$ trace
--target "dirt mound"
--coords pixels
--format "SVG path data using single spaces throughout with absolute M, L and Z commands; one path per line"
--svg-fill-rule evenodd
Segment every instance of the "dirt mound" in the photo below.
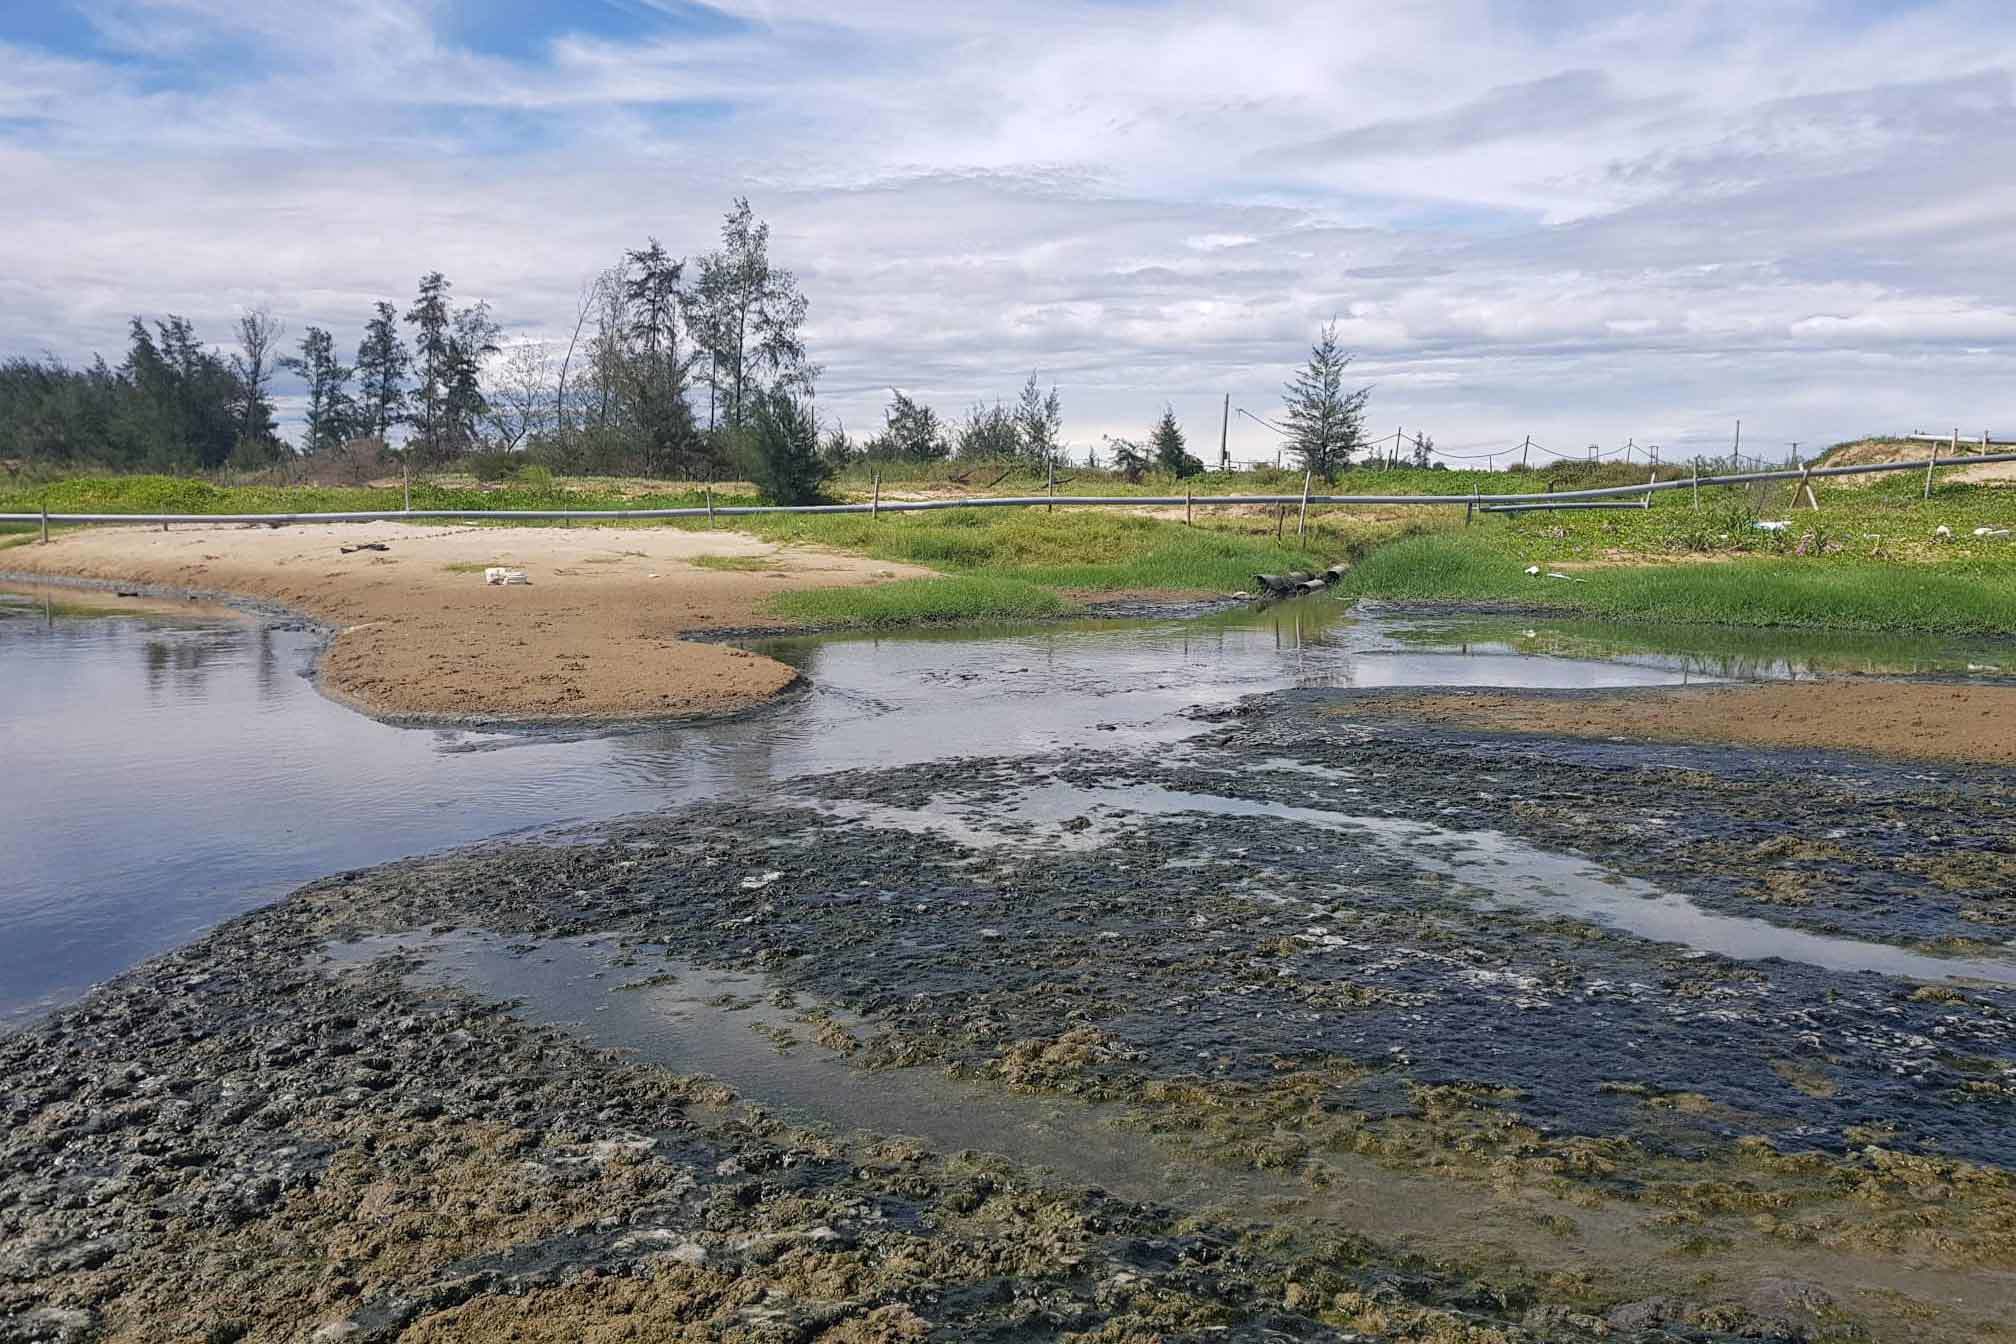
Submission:
M 1835 467 L 1897 461 L 1923 460 L 1933 450 L 1943 457 L 1953 456 L 1951 444 L 1891 437 L 1873 437 L 1836 445 L 1825 452 L 1813 465 Z M 2016 463 L 1988 463 L 1981 465 L 1941 470 L 1940 481 L 1968 483 L 1995 483 L 2016 481 Z M 1883 479 L 1879 474 L 1833 478 L 1833 484 L 1859 486 Z M 1964 456 L 1984 451 L 1978 440 L 1971 443 L 1963 437 L 1959 443 L 1959 455 Z M 2007 448 L 1994 448 L 1986 451 L 2007 452 Z

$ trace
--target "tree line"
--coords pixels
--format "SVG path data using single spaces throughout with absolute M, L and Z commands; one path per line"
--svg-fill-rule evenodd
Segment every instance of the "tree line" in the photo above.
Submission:
M 858 441 L 837 423 L 822 429 L 812 405 L 818 374 L 801 334 L 809 305 L 793 274 L 770 260 L 769 227 L 738 197 L 723 221 L 719 247 L 690 262 L 651 238 L 585 283 L 565 342 L 507 342 L 488 302 L 458 303 L 442 271 L 423 274 L 408 304 L 377 300 L 354 347 L 327 328 L 312 324 L 289 346 L 283 324 L 263 307 L 238 318 L 230 352 L 205 346 L 186 317 L 130 321 L 125 358 L 72 369 L 53 357 L 0 361 L 0 455 L 134 470 L 257 469 L 290 458 L 350 461 L 368 475 L 389 455 L 421 467 L 537 462 L 559 472 L 679 477 L 751 475 L 774 497 L 811 498 L 833 471 L 866 459 L 928 463 L 954 457 L 1053 468 L 1066 457 L 1061 394 L 1032 374 L 1012 402 L 974 403 L 957 422 L 893 387 L 881 424 Z M 1286 391 L 1285 432 L 1297 460 L 1328 478 L 1362 448 L 1361 414 L 1369 389 L 1347 392 L 1333 323 Z M 1109 439 L 1112 465 L 1134 478 L 1153 466 L 1182 477 L 1204 470 L 1169 408 L 1145 442 Z M 285 444 L 277 431 L 272 385 L 283 370 L 299 379 L 303 416 L 297 443 Z

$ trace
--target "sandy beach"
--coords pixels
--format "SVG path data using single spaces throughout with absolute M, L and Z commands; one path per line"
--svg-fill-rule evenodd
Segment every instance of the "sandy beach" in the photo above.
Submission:
M 373 523 L 267 526 L 100 527 L 59 535 L 47 545 L 16 546 L 0 557 L 0 572 L 133 583 L 138 588 L 233 594 L 283 605 L 329 625 L 335 633 L 319 667 L 325 691 L 369 713 L 392 718 L 602 719 L 717 714 L 747 708 L 791 685 L 796 674 L 781 664 L 732 647 L 680 639 L 687 631 L 768 624 L 760 600 L 788 589 L 929 576 L 920 568 L 773 544 L 731 531 L 692 532 L 668 528 L 506 528 L 470 525 Z M 523 569 L 528 585 L 486 584 L 483 569 L 495 565 Z M 752 568 L 707 569 L 709 559 Z

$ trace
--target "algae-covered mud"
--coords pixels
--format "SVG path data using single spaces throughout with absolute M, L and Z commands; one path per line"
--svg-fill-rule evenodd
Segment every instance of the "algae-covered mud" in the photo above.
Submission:
M 1565 740 L 1394 717 L 1390 633 L 1358 631 L 1350 664 L 1253 685 L 1232 674 L 1154 691 L 1197 708 L 1131 719 L 1117 690 L 1079 725 L 1012 720 L 1023 659 L 940 660 L 925 685 L 972 685 L 990 723 L 962 755 L 955 708 L 941 706 L 935 755 L 911 740 L 764 778 L 766 788 L 332 876 L 233 921 L 0 1041 L 0 1339 L 688 1339 L 2010 1339 L 2016 1303 L 2016 773 L 1829 753 Z M 1064 669 L 1089 694 L 1107 688 L 1073 652 Z

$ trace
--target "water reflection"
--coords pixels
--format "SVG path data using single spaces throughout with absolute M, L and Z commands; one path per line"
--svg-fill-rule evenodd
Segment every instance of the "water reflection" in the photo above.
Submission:
M 1341 604 L 1318 599 L 1188 621 L 1095 622 L 769 641 L 761 649 L 803 670 L 813 686 L 766 711 L 731 723 L 593 735 L 512 734 L 388 727 L 323 699 L 305 678 L 312 638 L 285 625 L 116 607 L 86 595 L 67 602 L 46 592 L 0 598 L 0 747 L 10 765 L 8 805 L 0 811 L 0 1022 L 61 998 L 313 877 L 528 827 L 590 820 L 700 799 L 777 798 L 783 782 L 804 773 L 985 755 L 1172 744 L 1205 727 L 1183 711 L 1278 687 L 1431 685 L 1573 687 L 1677 684 L 1701 676 L 1697 662 L 1668 652 L 1609 660 L 1524 650 L 1494 635 L 1449 649 L 1408 644 L 1392 622 L 1354 618 Z

